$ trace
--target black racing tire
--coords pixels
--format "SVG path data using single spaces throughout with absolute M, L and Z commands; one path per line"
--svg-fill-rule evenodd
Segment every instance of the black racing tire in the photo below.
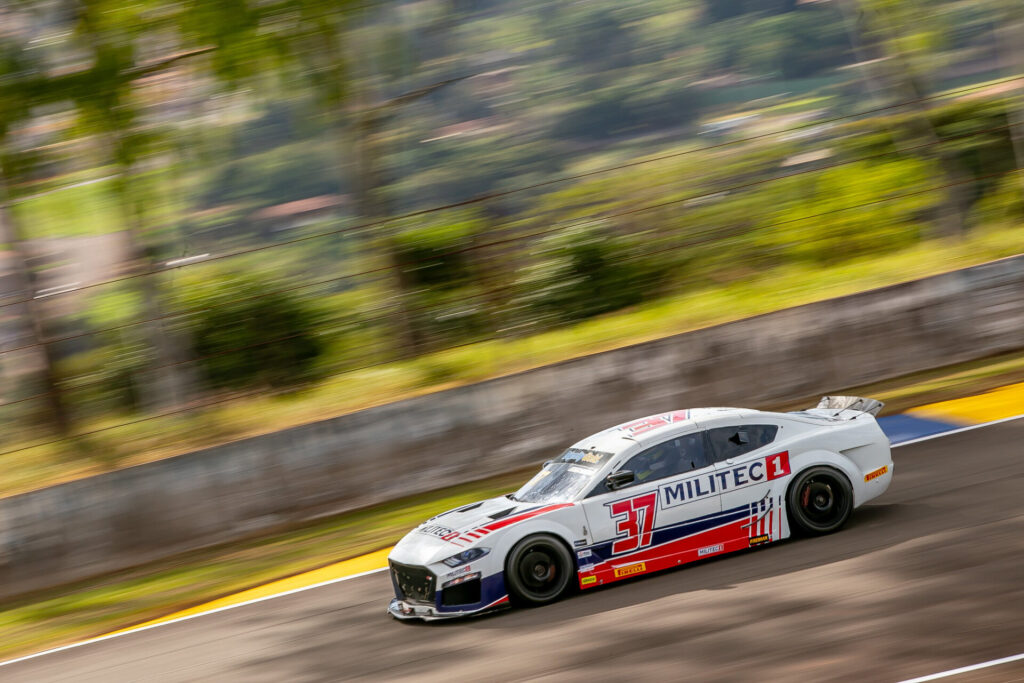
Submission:
M 542 605 L 555 601 L 566 592 L 576 574 L 571 553 L 561 540 L 549 534 L 536 534 L 527 537 L 518 542 L 507 556 L 505 566 L 505 577 L 507 588 L 514 603 L 525 606 L 535 606 Z
M 810 468 L 798 474 L 791 483 L 787 493 L 787 503 L 790 525 L 796 531 L 805 535 L 822 535 L 838 531 L 848 520 L 853 508 L 853 493 L 851 484 L 845 475 L 832 467 L 820 466 Z

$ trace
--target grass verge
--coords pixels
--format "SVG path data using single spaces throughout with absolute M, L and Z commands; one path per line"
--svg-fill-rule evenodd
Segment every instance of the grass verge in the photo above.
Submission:
M 27 596 L 0 605 L 0 660 L 104 634 L 277 579 L 390 546 L 417 523 L 446 509 L 513 490 L 533 472 L 529 469 L 397 500 L 393 502 L 320 520 L 260 538 L 196 551 L 120 573 Z M 1014 353 L 921 373 L 897 379 L 849 389 L 850 393 L 874 397 L 887 402 L 886 415 L 924 404 L 975 394 L 1024 379 L 1024 353 Z M 776 406 L 779 410 L 805 406 Z

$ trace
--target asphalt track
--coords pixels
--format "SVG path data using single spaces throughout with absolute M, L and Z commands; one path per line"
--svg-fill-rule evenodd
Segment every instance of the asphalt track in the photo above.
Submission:
M 1024 420 L 1016 420 L 894 449 L 895 481 L 885 496 L 859 509 L 843 532 L 825 537 L 790 541 L 587 592 L 544 608 L 514 610 L 469 620 L 424 625 L 394 622 L 384 612 L 392 591 L 386 573 L 378 573 L 46 655 L 0 667 L 0 681 L 330 681 L 354 679 L 523 680 L 850 680 L 899 681 L 1024 652 Z M 945 679 L 992 681 L 1024 680 L 1024 660 Z

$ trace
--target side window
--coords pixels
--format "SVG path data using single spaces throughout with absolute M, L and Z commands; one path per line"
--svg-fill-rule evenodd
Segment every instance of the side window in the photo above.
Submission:
M 737 457 L 744 454 L 758 449 L 769 444 L 774 440 L 779 427 L 775 425 L 753 425 L 746 425 L 723 427 L 711 429 L 707 432 L 714 454 L 714 458 L 716 462 Z
M 693 433 L 674 438 L 647 449 L 629 459 L 629 460 L 618 469 L 632 471 L 635 475 L 634 486 L 684 473 L 707 466 L 711 463 L 705 451 L 702 433 Z M 597 495 L 609 491 L 603 480 L 589 495 Z

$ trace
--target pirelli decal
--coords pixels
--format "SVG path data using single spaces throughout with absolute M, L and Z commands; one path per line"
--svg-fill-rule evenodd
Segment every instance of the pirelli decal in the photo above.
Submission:
M 888 467 L 887 465 L 867 473 L 864 477 L 864 481 L 867 482 L 871 481 L 887 473 L 888 471 Z
M 646 571 L 646 566 L 644 562 L 638 563 L 616 568 L 613 575 L 617 578 L 642 573 Z

